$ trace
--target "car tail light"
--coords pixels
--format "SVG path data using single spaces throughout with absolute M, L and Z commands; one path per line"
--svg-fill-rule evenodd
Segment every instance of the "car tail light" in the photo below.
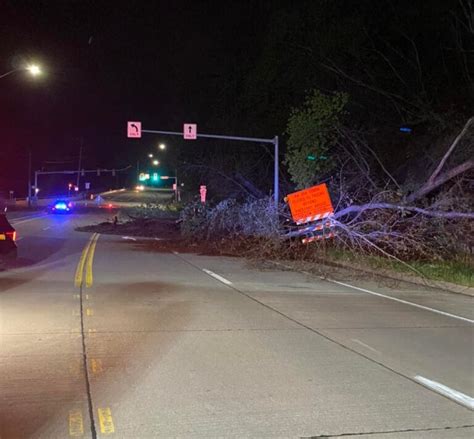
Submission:
M 9 237 L 7 238 L 13 241 L 16 241 L 17 234 L 16 231 L 11 231 L 13 232 L 7 232 L 5 233 L 6 237 Z

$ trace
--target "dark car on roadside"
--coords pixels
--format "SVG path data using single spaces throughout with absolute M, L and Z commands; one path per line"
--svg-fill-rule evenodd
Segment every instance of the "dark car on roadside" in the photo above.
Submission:
M 17 233 L 14 227 L 10 223 L 7 218 L 5 214 L 1 213 L 0 216 L 0 268 L 4 267 L 9 261 L 15 260 L 17 256 L 17 252 L 16 237 Z

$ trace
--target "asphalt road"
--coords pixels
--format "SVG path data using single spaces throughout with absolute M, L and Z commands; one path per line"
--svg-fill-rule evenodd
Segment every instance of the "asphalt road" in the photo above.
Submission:
M 104 209 L 94 213 L 65 216 L 11 213 L 20 238 L 18 265 L 0 274 L 0 438 L 177 438 L 295 438 L 299 437 L 416 438 L 473 438 L 474 346 L 472 297 L 407 286 L 391 288 L 366 281 L 336 283 L 277 268 L 258 270 L 238 259 L 151 251 L 146 240 L 74 232 L 74 227 L 101 221 L 111 213 Z

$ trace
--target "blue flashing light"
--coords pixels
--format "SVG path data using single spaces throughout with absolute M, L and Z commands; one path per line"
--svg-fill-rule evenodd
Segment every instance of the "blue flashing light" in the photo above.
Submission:
M 404 126 L 403 126 L 398 129 L 402 132 L 406 133 L 410 133 L 412 132 L 412 128 Z
M 54 206 L 55 209 L 58 210 L 70 210 L 65 202 L 57 202 Z

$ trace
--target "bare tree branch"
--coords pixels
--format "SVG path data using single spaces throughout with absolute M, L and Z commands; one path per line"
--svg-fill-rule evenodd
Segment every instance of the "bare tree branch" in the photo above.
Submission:
M 436 189 L 440 186 L 446 182 L 459 175 L 473 168 L 474 168 L 474 160 L 469 160 L 444 173 L 436 179 L 434 181 L 425 183 L 421 188 L 411 194 L 406 198 L 407 202 L 412 202 L 426 195 Z
M 441 171 L 444 165 L 451 154 L 461 139 L 465 134 L 471 125 L 474 121 L 474 117 L 471 117 L 466 123 L 464 127 L 460 133 L 455 139 L 450 147 L 440 162 L 435 170 L 429 178 L 427 183 L 433 183 L 438 175 Z
M 370 203 L 362 205 L 352 205 L 334 214 L 334 219 L 340 218 L 349 214 L 356 213 L 366 210 L 385 209 L 416 212 L 426 216 L 450 219 L 463 218 L 470 219 L 474 219 L 474 213 L 470 212 L 452 212 L 428 210 L 414 206 L 407 206 L 388 203 Z

